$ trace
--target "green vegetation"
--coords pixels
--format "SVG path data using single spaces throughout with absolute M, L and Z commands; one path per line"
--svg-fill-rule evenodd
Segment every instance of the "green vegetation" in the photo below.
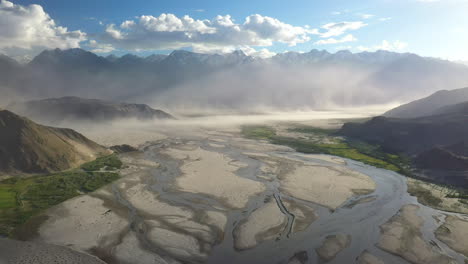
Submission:
M 123 165 L 116 155 L 110 155 L 85 164 L 79 169 L 46 175 L 23 178 L 11 178 L 0 182 L 0 235 L 8 236 L 12 234 L 15 228 L 27 222 L 33 216 L 37 215 L 44 210 L 76 196 L 94 191 L 105 185 L 114 181 L 119 178 L 118 172 L 102 171 L 99 170 L 116 170 Z
M 82 169 L 86 171 L 100 171 L 98 170 L 114 171 L 121 168 L 123 164 L 122 163 L 115 154 L 111 154 L 113 155 L 110 155 L 98 158 L 96 160 L 86 163 L 81 166 Z
M 287 130 L 291 132 L 305 133 L 309 134 L 326 135 L 331 135 L 331 134 L 336 132 L 338 130 L 332 129 L 326 129 L 313 127 L 307 126 L 296 126 L 298 127 L 290 128 Z
M 242 133 L 246 138 L 255 139 L 261 139 L 268 140 L 273 138 L 277 135 L 274 129 L 270 127 L 266 126 L 243 126 L 242 129 Z
M 309 139 L 278 136 L 276 132 L 272 127 L 264 126 L 243 126 L 242 133 L 245 137 L 253 139 L 265 139 L 274 144 L 289 146 L 299 152 L 325 154 L 333 155 L 351 159 L 362 162 L 369 165 L 394 171 L 404 174 L 408 174 L 408 159 L 399 155 L 389 154 L 380 150 L 380 147 L 361 142 L 347 140 L 333 135 L 337 131 L 306 126 L 301 126 L 290 128 L 287 131 L 300 133 L 312 136 L 308 138 Z

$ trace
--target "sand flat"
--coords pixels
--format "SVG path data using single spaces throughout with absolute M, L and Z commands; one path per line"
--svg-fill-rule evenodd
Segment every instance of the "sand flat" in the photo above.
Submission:
M 90 264 L 105 264 L 105 262 L 93 256 L 64 247 L 60 246 L 34 242 L 27 242 L 12 240 L 4 238 L 0 238 L 0 263 L 17 264 L 47 264 L 56 263 L 79 264 L 85 263 Z
M 366 251 L 365 251 L 359 256 L 358 261 L 358 263 L 361 264 L 385 264 L 384 262 L 375 256 Z
M 148 251 L 140 247 L 140 244 L 134 232 L 129 232 L 122 238 L 122 243 L 117 246 L 113 252 L 115 257 L 124 263 L 152 264 L 180 264 L 180 262 L 173 260 L 168 257 L 164 257 L 160 256 L 153 252 Z
M 424 240 L 420 230 L 423 225 L 424 221 L 417 213 L 419 206 L 415 205 L 406 205 L 401 208 L 398 214 L 394 216 L 386 223 L 381 226 L 381 237 L 377 246 L 386 251 L 399 256 L 412 263 L 419 264 L 449 264 L 456 263 L 456 261 L 449 257 L 441 253 L 437 247 Z
M 251 196 L 261 193 L 265 190 L 264 184 L 253 180 L 241 177 L 235 174 L 237 170 L 245 165 L 231 159 L 221 153 L 203 150 L 200 147 L 193 150 L 185 150 L 171 149 L 166 151 L 166 153 L 176 158 L 180 158 L 185 157 L 184 163 L 181 167 L 183 175 L 176 179 L 176 185 L 179 190 L 187 192 L 206 194 L 217 198 L 224 202 L 226 206 L 233 208 L 244 208 Z
M 456 216 L 448 215 L 445 220 L 444 224 L 443 224 L 436 230 L 435 234 L 438 239 L 448 245 L 453 250 L 462 254 L 468 258 L 468 220 Z
M 340 206 L 351 197 L 360 194 L 371 193 L 376 187 L 375 183 L 369 176 L 344 168 L 339 168 L 323 166 L 297 166 L 293 171 L 281 177 L 281 185 L 280 190 L 296 198 L 316 203 L 334 210 Z
M 272 239 L 278 236 L 281 229 L 285 224 L 287 220 L 286 216 L 281 211 L 274 199 L 271 199 L 261 207 L 252 212 L 246 220 L 246 221 L 237 226 L 235 231 L 235 248 L 241 250 L 252 248 L 264 241 Z
M 313 208 L 290 199 L 282 199 L 285 207 L 289 212 L 295 216 L 292 228 L 292 233 L 300 232 L 306 230 L 318 217 L 318 216 Z
M 337 234 L 335 235 L 327 236 L 324 241 L 321 247 L 317 249 L 316 250 L 316 251 L 320 258 L 326 262 L 330 261 L 336 257 L 342 250 L 348 247 L 351 243 L 351 239 L 352 239 L 350 235 L 342 234 Z
M 160 227 L 158 225 L 155 221 L 150 221 L 154 224 L 150 224 L 151 228 L 147 235 L 149 240 L 154 244 L 174 256 L 182 258 L 203 259 L 207 257 L 206 252 L 203 252 L 201 246 L 197 240 L 197 239 L 191 236 L 176 232 L 175 232 L 164 226 Z
M 88 195 L 84 195 L 70 199 L 51 209 L 45 213 L 50 217 L 39 229 L 40 240 L 49 243 L 60 245 L 66 245 L 81 251 L 85 251 L 98 246 L 102 247 L 106 244 L 111 244 L 118 239 L 119 234 L 129 226 L 127 220 L 123 218 L 105 206 L 103 200 Z

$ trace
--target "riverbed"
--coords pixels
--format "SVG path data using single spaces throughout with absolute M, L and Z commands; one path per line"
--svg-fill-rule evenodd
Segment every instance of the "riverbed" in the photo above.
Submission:
M 80 196 L 47 211 L 48 219 L 41 227 L 36 241 L 62 245 L 93 254 L 110 263 L 280 263 L 288 263 L 299 252 L 302 263 L 325 263 L 316 252 L 329 236 L 345 236 L 350 238 L 327 263 L 358 263 L 359 256 L 365 253 L 386 263 L 410 263 L 401 257 L 391 253 L 378 246 L 381 235 L 381 226 L 388 222 L 404 206 L 410 204 L 418 206 L 418 215 L 425 221 L 420 229 L 423 238 L 433 249 L 459 263 L 464 263 L 465 257 L 452 250 L 433 235 L 440 224 L 437 219 L 443 219 L 445 213 L 421 205 L 406 192 L 406 179 L 397 173 L 365 165 L 356 161 L 325 155 L 306 155 L 285 147 L 272 145 L 267 142 L 243 139 L 239 134 L 231 131 L 206 131 L 189 136 L 175 136 L 143 144 L 138 153 L 122 154 L 121 158 L 128 167 L 122 171 L 122 179 L 88 196 Z

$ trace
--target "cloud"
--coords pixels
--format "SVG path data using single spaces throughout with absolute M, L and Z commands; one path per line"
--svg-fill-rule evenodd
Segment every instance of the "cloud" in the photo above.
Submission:
M 372 46 L 373 47 L 358 46 L 357 49 L 361 51 L 373 51 L 380 50 L 395 51 L 399 52 L 403 51 L 408 47 L 408 43 L 399 40 L 393 41 L 395 42 L 390 42 L 384 39 L 380 45 Z
M 314 43 L 314 44 L 319 45 L 335 44 L 342 43 L 357 41 L 357 37 L 356 39 L 352 34 L 348 34 L 340 39 L 331 38 L 320 40 Z
M 265 48 L 258 50 L 255 49 L 251 47 L 245 46 L 247 47 L 240 48 L 245 54 L 249 56 L 263 58 L 263 59 L 272 57 L 276 55 L 277 53 L 271 51 Z
M 13 55 L 29 51 L 47 48 L 62 48 L 62 49 L 79 47 L 81 42 L 86 40 L 86 34 L 81 31 L 69 31 L 66 27 L 58 26 L 54 21 L 43 9 L 40 5 L 33 4 L 26 6 L 18 5 L 6 0 L 1 0 L 0 5 L 0 48 L 8 53 Z
M 141 16 L 134 20 L 129 20 L 125 21 L 119 25 L 111 24 L 107 25 L 105 32 L 101 37 L 100 42 L 104 42 L 119 48 L 131 50 L 143 50 L 176 49 L 186 47 L 193 47 L 210 49 L 237 46 L 271 46 L 276 42 L 282 43 L 292 46 L 309 41 L 310 37 L 309 35 L 315 32 L 307 27 L 294 26 L 280 21 L 274 18 L 256 14 L 248 16 L 243 23 L 237 23 L 228 15 L 223 16 L 219 15 L 211 20 L 202 20 L 194 19 L 189 16 L 178 17 L 172 14 L 162 14 L 158 17 L 150 16 Z
M 217 54 L 222 54 L 231 53 L 237 50 L 239 50 L 243 51 L 246 55 L 254 57 L 264 58 L 268 58 L 272 57 L 277 54 L 265 48 L 261 49 L 258 50 L 249 46 L 215 46 L 201 45 L 195 44 L 191 47 L 193 51 L 198 53 Z
M 91 52 L 98 53 L 108 53 L 114 51 L 115 49 L 112 45 L 108 44 L 99 43 L 95 40 L 90 40 L 88 44 L 88 45 L 91 49 Z
M 382 21 L 382 22 L 391 20 L 393 18 L 391 17 L 383 17 L 378 19 L 380 20 L 378 21 Z
M 326 24 L 321 27 L 322 30 L 325 30 L 325 32 L 321 32 L 317 33 L 323 38 L 326 38 L 339 36 L 343 34 L 347 31 L 360 29 L 361 28 L 368 25 L 361 21 L 356 21 L 354 22 L 346 22 L 330 23 Z
M 362 13 L 358 14 L 362 19 L 369 19 L 375 16 L 376 15 L 371 14 L 367 14 Z

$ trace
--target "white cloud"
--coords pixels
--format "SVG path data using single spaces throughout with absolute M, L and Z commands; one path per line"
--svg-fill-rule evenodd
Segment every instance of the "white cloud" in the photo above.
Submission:
M 320 32 L 318 33 L 321 37 L 326 38 L 339 36 L 343 34 L 347 31 L 360 29 L 361 28 L 368 25 L 361 21 L 356 21 L 354 22 L 346 22 L 330 23 L 326 24 L 321 27 L 326 32 Z
M 391 20 L 393 18 L 391 17 L 383 17 L 378 19 L 380 20 L 378 21 L 382 21 L 382 22 Z
M 310 40 L 308 34 L 310 34 L 309 28 L 293 26 L 282 22 L 277 19 L 269 17 L 256 14 L 251 16 L 247 17 L 245 23 L 243 24 L 243 28 L 250 31 L 255 33 L 261 39 L 280 42 L 289 44 L 290 46 L 294 46 L 298 43 L 303 43 Z
M 192 46 L 192 50 L 195 52 L 199 53 L 218 54 L 222 54 L 231 53 L 237 50 L 239 50 L 243 51 L 246 55 L 254 57 L 267 58 L 272 57 L 277 54 L 265 48 L 261 49 L 258 50 L 252 47 L 248 46 L 218 46 L 200 45 L 196 44 Z
M 33 4 L 26 6 L 18 5 L 6 0 L 1 0 L 0 5 L 0 48 L 12 55 L 17 55 L 20 53 L 47 48 L 75 48 L 80 46 L 80 42 L 86 40 L 86 34 L 81 31 L 69 31 L 66 27 L 58 26 L 54 21 L 43 9 L 40 5 Z
M 90 40 L 88 46 L 93 49 L 91 49 L 91 52 L 98 53 L 108 53 L 114 51 L 115 49 L 112 45 L 108 44 L 99 43 L 95 40 Z
M 277 53 L 271 51 L 265 48 L 258 50 L 248 46 L 246 46 L 240 49 L 241 50 L 242 50 L 246 55 L 255 57 L 264 58 L 269 58 L 275 56 Z
M 359 46 L 356 48 L 360 51 L 370 51 L 383 50 L 400 52 L 406 50 L 407 46 L 408 48 L 408 43 L 397 40 L 393 42 L 390 42 L 384 39 L 380 45 L 376 45 L 371 47 Z
M 375 16 L 376 15 L 370 14 L 366 14 L 360 13 L 362 14 L 357 14 L 363 19 L 369 19 Z
M 277 19 L 256 14 L 246 17 L 244 24 L 237 23 L 228 15 L 222 16 L 218 16 L 211 20 L 200 20 L 194 19 L 189 16 L 178 17 L 172 14 L 162 14 L 158 17 L 150 16 L 141 16 L 134 20 L 125 21 L 118 26 L 114 24 L 107 25 L 105 33 L 101 38 L 101 41 L 115 46 L 116 47 L 131 50 L 143 50 L 174 49 L 186 47 L 197 47 L 199 50 L 203 45 L 208 49 L 237 46 L 270 46 L 277 42 L 283 43 L 290 46 L 294 46 L 299 43 L 303 43 L 310 40 L 310 34 L 316 33 L 316 30 L 312 30 L 307 27 L 294 26 L 280 21 Z
M 314 44 L 319 45 L 335 44 L 342 43 L 357 41 L 357 37 L 356 39 L 352 34 L 348 34 L 340 39 L 331 38 L 320 40 L 314 43 Z
M 339 11 L 334 11 L 330 14 L 335 15 L 339 15 L 342 13 Z

